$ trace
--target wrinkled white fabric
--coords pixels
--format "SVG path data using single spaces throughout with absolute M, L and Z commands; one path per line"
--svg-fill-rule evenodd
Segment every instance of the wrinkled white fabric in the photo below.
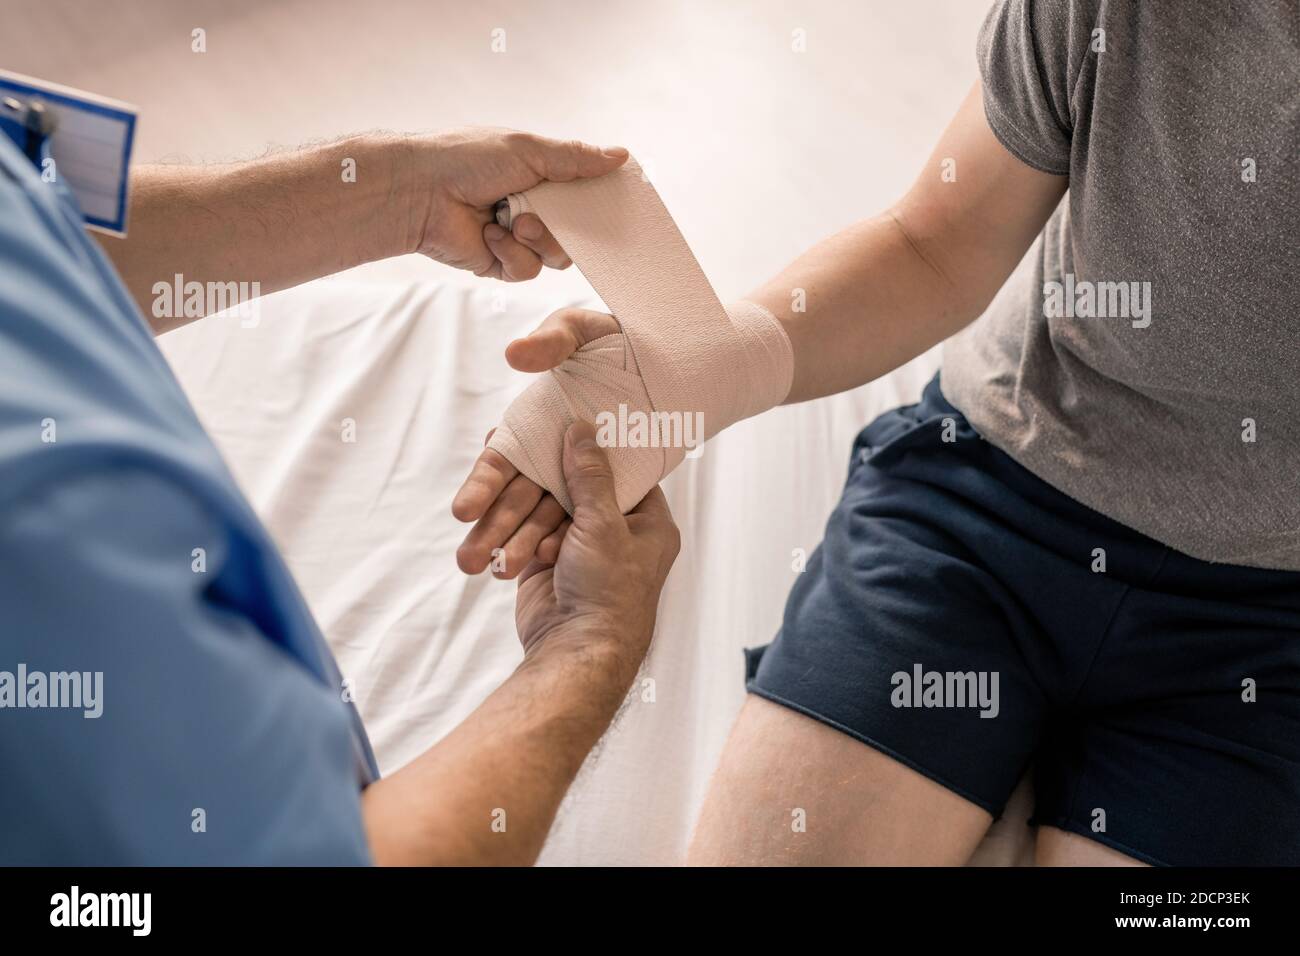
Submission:
M 561 365 L 533 383 L 510 405 L 489 444 L 525 475 L 552 493 L 567 511 L 573 511 L 560 468 L 563 433 L 578 416 L 594 423 L 610 458 L 620 507 L 626 512 L 683 460 L 689 449 L 736 422 L 780 404 L 789 393 L 794 371 L 790 341 L 777 319 L 756 303 L 738 302 L 724 309 L 654 188 L 633 159 L 621 168 L 605 177 L 569 183 L 546 183 L 501 203 L 497 218 L 506 227 L 520 214 L 531 211 L 545 223 L 620 323 L 622 331 L 588 343 Z

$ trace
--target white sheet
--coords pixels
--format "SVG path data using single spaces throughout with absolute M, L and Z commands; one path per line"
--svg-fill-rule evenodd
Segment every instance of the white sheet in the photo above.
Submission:
M 223 316 L 188 327 L 162 340 L 193 401 L 285 555 L 352 685 L 384 772 L 404 764 L 462 719 L 521 659 L 511 620 L 514 584 L 460 574 L 452 557 L 465 529 L 449 515 L 450 500 L 498 415 L 525 380 L 501 358 L 504 344 L 562 304 L 600 304 L 585 296 L 488 283 L 351 281 L 337 278 L 266 298 L 255 329 Z M 578 864 L 671 864 L 679 861 L 712 768 L 743 696 L 741 648 L 770 641 L 794 575 L 794 548 L 811 552 L 842 485 L 851 439 L 865 422 L 888 407 L 915 399 L 938 362 L 932 353 L 877 384 L 835 398 L 778 410 L 734 427 L 673 474 L 665 485 L 684 545 L 664 593 L 653 649 L 624 712 L 578 781 L 549 840 L 542 862 Z M 1006 860 L 1024 850 L 1023 826 L 1000 828 L 985 852 Z M 343 440 L 348 419 L 355 423 L 355 442 Z

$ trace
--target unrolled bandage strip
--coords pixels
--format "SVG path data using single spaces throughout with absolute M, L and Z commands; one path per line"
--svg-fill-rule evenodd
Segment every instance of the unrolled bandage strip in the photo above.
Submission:
M 533 213 L 543 221 L 619 322 L 622 332 L 592 340 L 550 373 L 534 382 L 510 405 L 489 444 L 529 478 L 549 491 L 571 515 L 573 507 L 564 482 L 561 460 L 564 433 L 577 416 L 594 423 L 611 462 L 619 507 L 626 513 L 683 460 L 692 445 L 706 440 L 731 424 L 780 404 L 789 393 L 793 375 L 792 349 L 783 327 L 766 309 L 745 301 L 724 309 L 667 210 L 634 159 L 603 177 L 567 183 L 544 183 L 524 193 L 512 195 L 498 205 L 497 220 L 507 229 L 518 214 Z

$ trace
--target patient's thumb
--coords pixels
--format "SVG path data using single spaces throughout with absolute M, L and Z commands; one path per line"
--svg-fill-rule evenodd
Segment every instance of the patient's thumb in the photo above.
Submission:
M 621 331 L 618 322 L 609 314 L 581 308 L 562 308 L 551 314 L 531 333 L 510 343 L 506 350 L 507 362 L 518 371 L 538 373 L 555 368 L 587 344 L 601 337 Z
M 558 366 L 576 350 L 576 346 L 564 335 L 563 331 L 552 327 L 543 326 L 531 333 L 508 344 L 505 354 L 508 364 L 517 371 L 535 373 L 547 371 Z
M 575 522 L 582 523 L 590 516 L 602 519 L 616 518 L 620 516 L 613 473 L 607 456 L 597 443 L 595 429 L 590 423 L 578 419 L 571 425 L 566 434 L 563 457 L 563 467 L 567 489 L 572 502 Z

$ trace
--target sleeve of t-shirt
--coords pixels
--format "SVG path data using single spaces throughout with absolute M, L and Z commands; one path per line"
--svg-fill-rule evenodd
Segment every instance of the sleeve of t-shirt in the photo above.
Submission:
M 977 51 L 986 117 L 995 136 L 1016 157 L 1033 168 L 1060 176 L 1069 174 L 1074 120 L 1073 97 L 1083 57 L 1087 55 L 1096 19 L 1094 4 L 1080 0 L 998 0 L 987 14 L 978 38 Z
M 200 500 L 162 473 L 124 463 L 58 479 L 30 491 L 0 518 L 0 686 L 0 765 L 0 863 L 30 865 L 328 865 L 369 863 L 349 714 L 339 695 L 262 634 L 249 616 L 208 596 L 214 571 L 230 559 L 221 524 Z M 193 543 L 208 544 L 207 573 L 192 562 Z

